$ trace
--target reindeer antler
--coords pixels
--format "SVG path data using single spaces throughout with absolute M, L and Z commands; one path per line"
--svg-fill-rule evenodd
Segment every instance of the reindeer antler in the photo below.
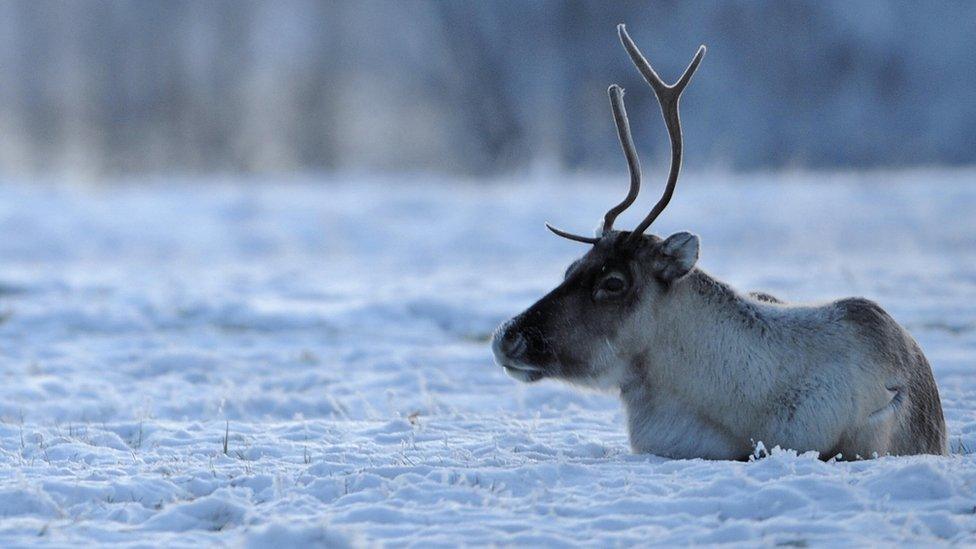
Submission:
M 669 86 L 660 78 L 640 51 L 627 32 L 624 24 L 619 24 L 618 35 L 633 62 L 651 87 L 659 101 L 670 139 L 672 154 L 669 175 L 666 188 L 662 196 L 645 219 L 634 230 L 629 237 L 630 241 L 639 238 L 667 206 L 673 194 L 681 167 L 682 155 L 682 138 L 679 113 L 679 99 L 697 69 L 706 51 L 705 45 L 701 45 L 692 61 L 675 84 Z
M 631 178 L 630 189 L 625 199 L 605 213 L 601 236 L 609 233 L 617 216 L 635 201 L 639 192 L 641 179 L 640 165 L 637 153 L 633 143 L 630 127 L 623 99 L 624 90 L 618 85 L 614 84 L 608 88 L 608 92 L 620 143 L 628 163 Z M 599 241 L 600 237 L 588 237 L 577 235 L 560 230 L 546 223 L 546 227 L 556 235 L 575 241 L 594 244 Z
M 603 231 L 604 235 L 611 230 L 616 217 L 635 201 L 639 193 L 641 181 L 641 169 L 639 159 L 633 141 L 623 98 L 624 90 L 619 86 L 615 84 L 610 86 L 608 90 L 619 140 L 628 164 L 630 176 L 630 187 L 627 195 L 624 200 L 607 212 L 604 219 Z
M 706 49 L 703 44 L 685 71 L 674 85 L 668 85 L 658 76 L 627 33 L 625 25 L 621 24 L 617 26 L 620 39 L 632 60 L 654 91 L 661 107 L 668 131 L 671 144 L 672 156 L 669 177 L 664 194 L 648 215 L 628 237 L 628 242 L 632 242 L 642 234 L 667 206 L 673 194 L 681 164 L 682 154 L 682 140 L 678 107 L 681 94 L 691 79 L 702 59 Z M 623 200 L 605 213 L 601 237 L 589 237 L 577 235 L 560 230 L 546 222 L 546 227 L 556 235 L 579 242 L 594 244 L 611 231 L 616 217 L 636 200 L 640 189 L 641 179 L 640 162 L 634 145 L 623 99 L 623 89 L 614 83 L 608 90 L 619 140 L 628 164 L 631 180 L 629 192 Z

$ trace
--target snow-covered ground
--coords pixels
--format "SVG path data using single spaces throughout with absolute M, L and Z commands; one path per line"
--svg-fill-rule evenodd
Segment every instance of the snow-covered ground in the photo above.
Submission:
M 95 543 L 194 546 L 200 543 L 276 547 L 311 544 L 598 546 L 729 542 L 795 544 L 976 542 L 976 171 L 919 171 L 865 174 L 687 175 L 655 233 L 689 229 L 702 235 L 702 267 L 742 289 L 763 289 L 786 299 L 815 301 L 860 294 L 877 300 L 912 331 L 934 364 L 954 454 L 830 464 L 785 450 L 751 463 L 677 461 L 630 453 L 616 399 L 549 382 L 521 386 L 493 364 L 487 342 L 493 327 L 556 285 L 565 266 L 584 247 L 549 235 L 541 225 L 547 219 L 566 229 L 586 232 L 625 191 L 626 176 L 545 178 L 494 183 L 356 177 L 284 182 L 158 182 L 98 188 L 0 184 L 0 546 Z M 617 226 L 631 227 L 660 192 L 653 176 L 640 202 Z

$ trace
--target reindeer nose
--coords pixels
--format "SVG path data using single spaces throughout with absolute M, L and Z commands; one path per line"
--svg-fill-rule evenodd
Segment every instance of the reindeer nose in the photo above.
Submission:
M 505 332 L 501 341 L 501 349 L 504 354 L 511 358 L 517 358 L 525 354 L 528 348 L 528 344 L 526 339 L 520 331 L 510 328 Z

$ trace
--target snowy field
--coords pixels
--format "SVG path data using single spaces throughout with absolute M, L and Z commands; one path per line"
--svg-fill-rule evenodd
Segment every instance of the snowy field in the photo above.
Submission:
M 718 543 L 808 545 L 976 543 L 976 171 L 919 171 L 898 173 L 728 176 L 689 172 L 654 232 L 689 229 L 702 235 L 701 267 L 743 290 L 763 289 L 788 300 L 820 301 L 857 294 L 876 299 L 913 332 L 932 362 L 942 395 L 954 455 L 827 463 L 783 449 L 752 463 L 677 461 L 629 453 L 620 407 L 612 395 L 583 393 L 553 381 L 520 385 L 493 364 L 487 341 L 494 327 L 554 286 L 581 246 L 546 233 L 543 220 L 580 233 L 591 229 L 626 190 L 626 176 L 502 181 L 492 185 L 447 180 L 335 178 L 329 181 L 157 182 L 88 189 L 0 184 L 0 545 L 289 546 L 417 545 L 620 546 Z M 631 228 L 660 191 L 653 175 L 637 209 L 617 221 Z

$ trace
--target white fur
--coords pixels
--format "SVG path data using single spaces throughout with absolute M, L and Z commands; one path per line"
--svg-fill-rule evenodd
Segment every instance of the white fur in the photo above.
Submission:
M 613 342 L 608 340 L 594 360 L 591 387 L 618 387 L 627 412 L 631 445 L 635 451 L 680 458 L 699 457 L 725 459 L 747 456 L 757 443 L 822 453 L 841 451 L 848 457 L 888 454 L 893 433 L 904 414 L 888 388 L 901 384 L 882 368 L 872 366 L 875 360 L 849 327 L 840 323 L 829 307 L 780 305 L 756 301 L 742 295 L 737 298 L 763 315 L 764 322 L 751 325 L 732 304 L 703 295 L 688 278 L 679 279 L 666 292 L 652 289 Z

